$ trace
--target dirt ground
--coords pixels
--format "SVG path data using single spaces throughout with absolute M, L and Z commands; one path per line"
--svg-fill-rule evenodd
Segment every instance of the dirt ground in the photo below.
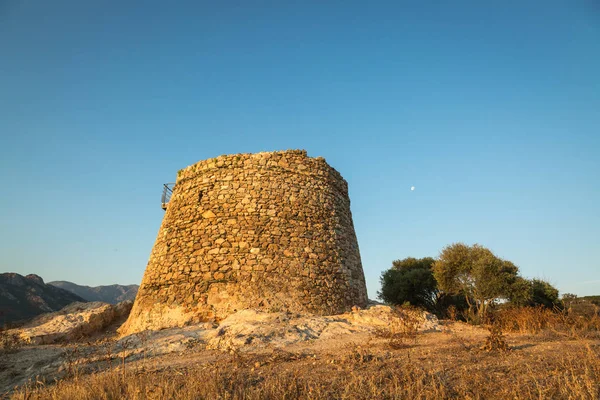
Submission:
M 341 331 L 330 335 L 287 343 L 274 340 L 249 342 L 248 337 L 240 336 L 245 345 L 212 349 L 195 327 L 163 331 L 151 337 L 137 337 L 135 342 L 117 342 L 114 328 L 85 341 L 59 345 L 27 346 L 3 353 L 0 362 L 0 392 L 6 397 L 27 398 L 22 388 L 36 389 L 41 398 L 61 398 L 47 391 L 57 379 L 66 382 L 88 376 L 98 380 L 97 372 L 130 374 L 137 379 L 142 376 L 149 379 L 137 384 L 136 398 L 168 398 L 172 396 L 187 398 L 181 387 L 191 384 L 189 377 L 207 376 L 211 379 L 238 380 L 246 392 L 236 397 L 234 388 L 224 394 L 208 393 L 223 398 L 268 398 L 280 385 L 283 393 L 295 393 L 300 397 L 323 398 L 367 398 L 374 395 L 383 398 L 412 397 L 433 398 L 600 398 L 600 339 L 569 338 L 555 332 L 542 332 L 535 335 L 507 334 L 503 336 L 507 345 L 505 350 L 485 350 L 490 330 L 458 322 L 442 321 L 437 331 L 397 335 L 387 330 L 359 331 Z M 154 396 L 158 386 L 164 386 L 188 376 L 176 393 L 163 390 L 161 396 Z M 159 382 L 154 389 L 148 387 L 148 381 Z M 89 398 L 79 392 L 71 398 Z M 299 385 L 292 390 L 289 382 Z

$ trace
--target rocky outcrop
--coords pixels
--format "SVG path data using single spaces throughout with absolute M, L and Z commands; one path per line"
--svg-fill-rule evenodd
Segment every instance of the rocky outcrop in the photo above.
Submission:
M 129 300 L 133 301 L 138 291 L 139 285 L 121 285 L 117 284 L 91 287 L 89 286 L 80 285 L 67 281 L 55 281 L 47 283 L 49 284 L 71 292 L 88 301 L 97 301 L 114 304 Z
M 130 353 L 141 353 L 146 340 L 148 349 L 154 354 L 161 354 L 176 351 L 185 351 L 191 344 L 201 344 L 207 348 L 227 351 L 240 349 L 283 348 L 298 343 L 309 341 L 336 341 L 353 336 L 359 340 L 359 335 L 374 335 L 389 338 L 399 335 L 408 335 L 425 332 L 441 331 L 442 327 L 435 315 L 420 310 L 398 309 L 382 305 L 377 305 L 362 309 L 355 308 L 352 312 L 332 316 L 302 315 L 285 312 L 267 312 L 256 309 L 245 309 L 232 314 L 219 323 L 203 323 L 182 328 L 175 328 L 129 335 L 120 339 L 118 343 L 126 343 Z
M 45 284 L 42 278 L 32 274 L 25 276 L 15 273 L 4 273 L 0 275 L 0 326 L 26 320 L 43 313 L 51 312 L 59 310 L 71 303 L 76 302 L 86 302 L 84 299 L 70 292 L 51 285 Z
M 99 302 L 75 303 L 69 305 L 59 311 L 39 316 L 20 328 L 10 330 L 6 333 L 18 336 L 23 343 L 30 344 L 48 344 L 79 339 L 101 331 L 114 322 L 128 315 L 132 305 L 131 300 L 114 305 Z
M 339 314 L 348 311 L 355 305 L 364 307 L 368 300 L 358 245 L 353 225 L 347 183 L 339 173 L 322 158 L 308 158 L 306 151 L 292 150 L 280 152 L 230 155 L 202 161 L 180 171 L 130 317 L 120 331 L 124 335 L 145 330 L 179 326 L 204 321 L 218 321 L 239 310 L 254 308 L 270 312 L 284 311 L 322 315 Z
M 266 345 L 277 347 L 284 347 L 299 342 L 310 340 L 320 340 L 335 339 L 345 335 L 386 331 L 387 334 L 394 333 L 423 332 L 440 330 L 439 322 L 434 315 L 421 311 L 399 311 L 388 306 L 376 306 L 366 309 L 355 308 L 352 312 L 333 316 L 300 316 L 287 313 L 268 313 L 255 310 L 243 310 L 231 315 L 221 322 L 217 328 L 208 332 L 204 337 L 208 348 L 226 350 L 235 349 L 249 346 L 258 347 Z

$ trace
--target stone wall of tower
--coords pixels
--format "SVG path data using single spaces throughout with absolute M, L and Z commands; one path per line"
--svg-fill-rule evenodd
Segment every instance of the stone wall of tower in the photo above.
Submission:
M 367 294 L 358 245 L 352 221 L 347 183 L 338 172 L 327 164 L 323 158 L 309 158 L 305 151 L 293 150 L 267 153 L 228 155 L 199 162 L 180 171 L 129 319 L 119 331 L 124 334 L 209 320 L 218 320 L 237 310 L 248 308 L 318 314 L 335 314 L 345 312 L 355 305 L 366 306 Z

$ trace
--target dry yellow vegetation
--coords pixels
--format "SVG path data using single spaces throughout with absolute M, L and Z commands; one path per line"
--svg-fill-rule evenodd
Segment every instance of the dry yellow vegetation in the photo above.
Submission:
M 392 329 L 356 341 L 332 342 L 328 345 L 313 346 L 306 344 L 286 349 L 268 349 L 254 352 L 234 351 L 227 353 L 202 350 L 185 355 L 174 355 L 115 365 L 102 372 L 84 375 L 74 371 L 70 377 L 54 383 L 34 382 L 12 393 L 12 399 L 329 399 L 580 399 L 600 399 L 600 320 L 597 315 L 583 317 L 537 309 L 508 310 L 498 315 L 494 325 L 486 328 L 472 326 L 461 322 L 444 321 L 442 332 L 418 333 Z

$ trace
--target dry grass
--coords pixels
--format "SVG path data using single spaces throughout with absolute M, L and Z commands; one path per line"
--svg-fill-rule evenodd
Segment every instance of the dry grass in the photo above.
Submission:
M 213 362 L 178 364 L 173 366 L 164 360 L 149 360 L 133 365 L 125 364 L 91 375 L 80 375 L 75 371 L 70 378 L 49 384 L 42 382 L 33 383 L 12 394 L 13 399 L 302 399 L 544 399 L 600 399 L 600 345 L 597 321 L 593 316 L 585 322 L 567 314 L 554 314 L 538 309 L 507 310 L 489 330 L 449 321 L 444 332 L 418 334 L 418 342 L 411 324 L 391 327 L 389 337 L 375 337 L 367 343 L 347 345 L 343 348 L 292 352 L 278 350 L 253 354 L 236 352 L 216 358 Z M 396 340 L 404 344 L 408 338 L 412 340 L 411 346 L 394 346 Z M 548 331 L 561 334 L 546 335 Z
M 567 310 L 552 310 L 541 307 L 523 307 L 521 308 L 510 308 L 497 312 L 495 316 L 495 322 L 503 331 L 536 334 L 544 331 L 548 331 L 561 336 L 565 336 L 572 339 L 600 338 L 600 315 L 596 313 L 589 315 L 583 315 Z
M 6 330 L 0 330 L 0 355 L 4 353 L 13 352 L 17 350 L 23 346 L 23 342 L 17 334 L 10 332 Z
M 421 399 L 469 398 L 473 399 L 520 398 L 555 398 L 598 399 L 600 392 L 600 355 L 597 348 L 582 345 L 574 347 L 556 357 L 543 356 L 523 357 L 516 351 L 495 354 L 471 349 L 447 348 L 426 361 L 421 353 L 371 351 L 367 348 L 354 348 L 336 356 L 315 358 L 307 357 L 266 359 L 259 355 L 248 355 L 207 365 L 148 371 L 121 368 L 87 376 L 77 376 L 46 387 L 40 382 L 13 394 L 14 399 L 293 399 L 301 398 L 318 399 L 399 399 L 404 398 Z

